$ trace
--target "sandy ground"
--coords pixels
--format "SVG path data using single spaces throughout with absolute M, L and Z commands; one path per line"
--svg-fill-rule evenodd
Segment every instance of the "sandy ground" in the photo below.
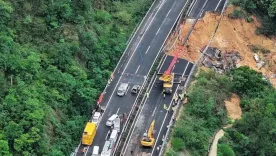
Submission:
M 256 18 L 253 16 L 254 22 L 248 23 L 243 19 L 230 19 L 227 15 L 233 11 L 234 7 L 228 7 L 227 9 L 213 41 L 211 44 L 211 47 L 216 47 L 224 51 L 238 51 L 241 55 L 242 59 L 238 66 L 245 65 L 249 66 L 257 71 L 261 72 L 265 75 L 269 77 L 272 83 L 276 88 L 276 78 L 271 78 L 272 74 L 276 74 L 276 36 L 274 39 L 270 39 L 261 35 L 256 35 L 255 32 L 256 29 L 260 24 Z M 180 54 L 180 57 L 188 60 L 192 62 L 197 61 L 200 55 L 200 49 L 206 45 L 215 29 L 218 20 L 220 15 L 213 13 L 209 12 L 203 17 L 205 18 L 199 20 L 195 26 L 193 31 L 189 39 L 184 48 L 184 52 Z M 191 26 L 192 20 L 187 20 L 180 26 L 180 30 L 170 37 L 170 41 L 166 49 L 167 50 L 167 54 L 172 55 L 174 54 L 176 49 L 180 46 Z M 266 62 L 266 64 L 263 68 L 259 69 L 256 67 L 256 63 L 253 57 L 254 54 L 249 47 L 249 45 L 254 45 L 263 47 L 271 52 L 267 54 L 263 54 L 259 51 L 257 54 L 261 57 L 260 58 Z M 174 43 L 174 39 L 177 41 Z M 179 34 L 179 37 L 176 36 Z
M 230 100 L 228 102 L 226 99 L 225 104 L 227 112 L 228 115 L 230 119 L 234 120 L 239 119 L 241 118 L 242 112 L 240 105 L 240 99 L 238 95 L 236 94 L 232 94 L 232 96 Z

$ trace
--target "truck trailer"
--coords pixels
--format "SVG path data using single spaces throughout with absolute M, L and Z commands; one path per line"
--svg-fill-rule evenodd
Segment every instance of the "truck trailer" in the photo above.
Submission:
M 82 140 L 82 144 L 85 145 L 91 145 L 93 142 L 94 138 L 96 134 L 96 125 L 97 127 L 96 123 L 88 122 L 86 125 L 86 126 L 83 133 Z

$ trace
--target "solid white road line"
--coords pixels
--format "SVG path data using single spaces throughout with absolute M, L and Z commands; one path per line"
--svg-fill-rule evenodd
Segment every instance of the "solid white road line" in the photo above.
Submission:
M 215 9 L 216 12 L 217 10 L 217 9 L 219 6 L 222 0 L 220 0 L 218 4 Z
M 139 65 L 135 72 L 136 75 L 140 67 L 140 65 Z
M 146 51 L 145 53 L 146 55 L 149 50 L 150 48 L 150 46 L 149 46 Z
M 118 115 L 119 110 L 121 109 L 119 107 L 116 113 Z
M 171 8 L 168 13 L 167 12 L 166 17 L 168 16 L 171 11 Z
M 195 1 L 189 13 L 188 14 L 189 17 L 194 7 L 197 2 L 197 0 L 195 0 Z
M 156 106 L 152 114 L 152 118 L 153 117 L 157 108 L 157 106 Z
M 155 144 L 151 153 L 151 156 L 152 156 L 155 150 L 156 145 L 157 143 L 162 130 L 167 116 L 169 112 L 167 111 L 163 121 L 160 129 L 158 135 L 156 139 Z M 182 75 L 182 77 L 183 77 L 187 69 L 187 67 L 188 67 L 190 62 L 188 62 Z M 173 100 L 173 97 L 168 108 L 170 110 Z M 180 85 L 178 83 L 178 85 L 175 92 L 177 92 L 178 89 Z

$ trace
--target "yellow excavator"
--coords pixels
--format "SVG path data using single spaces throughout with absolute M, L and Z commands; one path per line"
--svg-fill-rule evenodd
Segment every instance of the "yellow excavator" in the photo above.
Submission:
M 155 120 L 153 120 L 149 128 L 147 133 L 144 133 L 143 137 L 141 141 L 141 145 L 147 147 L 153 147 L 155 142 L 154 133 L 153 135 L 154 130 Z

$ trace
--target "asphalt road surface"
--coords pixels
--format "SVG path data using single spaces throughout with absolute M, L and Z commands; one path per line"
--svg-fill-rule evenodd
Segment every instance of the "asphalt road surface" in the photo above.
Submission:
M 129 113 L 137 97 L 137 96 L 131 94 L 129 90 L 125 96 L 121 97 L 116 95 L 116 91 L 119 83 L 129 83 L 131 89 L 133 85 L 138 84 L 142 86 L 144 83 L 148 74 L 164 43 L 177 20 L 179 16 L 181 11 L 186 4 L 186 0 L 164 0 L 162 1 L 156 1 L 156 4 L 153 5 L 153 11 L 148 15 L 149 17 L 144 21 L 146 26 L 141 28 L 135 35 L 134 39 L 128 48 L 122 59 L 119 63 L 118 67 L 114 73 L 114 77 L 110 84 L 107 88 L 101 106 L 106 106 L 106 109 L 104 113 L 101 121 L 97 129 L 97 133 L 92 145 L 88 147 L 85 153 L 81 151 L 85 146 L 80 144 L 77 149 L 77 155 L 92 155 L 93 146 L 99 146 L 101 151 L 105 142 L 106 137 L 110 128 L 105 125 L 108 118 L 113 114 L 118 114 Z
M 185 81 L 180 84 L 182 85 L 174 85 L 173 90 L 173 95 L 163 98 L 162 93 L 162 87 L 157 87 L 161 85 L 158 82 L 158 77 L 157 77 L 150 92 L 150 96 L 145 103 L 139 116 L 135 124 L 135 126 L 130 133 L 130 139 L 126 141 L 124 150 L 122 151 L 122 155 L 127 156 L 140 154 L 144 152 L 149 153 L 153 156 L 157 156 L 159 151 L 157 149 L 158 146 L 162 145 L 162 139 L 166 132 L 172 115 L 173 114 L 163 109 L 165 103 L 167 107 L 171 108 L 172 103 L 172 99 L 175 92 L 179 93 L 181 86 L 185 84 Z M 215 11 L 219 12 L 222 10 L 225 0 L 195 0 L 189 13 L 189 18 L 196 18 L 201 12 L 202 7 L 206 11 Z M 140 141 L 144 133 L 147 131 L 152 120 L 155 120 L 155 137 L 156 141 L 153 148 L 146 148 L 140 146 Z M 177 73 L 181 73 L 185 75 L 189 75 L 193 65 L 185 60 L 181 60 L 176 65 L 173 72 Z M 167 69 L 172 59 L 173 58 L 167 57 L 160 70 L 161 73 Z M 200 16 L 204 15 L 203 11 Z
M 121 154 L 127 156 L 141 154 L 142 152 L 151 153 L 153 148 L 145 148 L 140 146 L 140 141 L 144 133 L 148 130 L 149 126 L 154 119 L 155 121 L 155 126 L 154 128 L 155 132 L 154 134 L 158 144 L 161 137 L 162 138 L 161 134 L 166 133 L 166 129 L 162 128 L 167 126 L 172 115 L 171 112 L 164 109 L 165 104 L 167 108 L 171 108 L 173 95 L 179 89 L 178 85 L 173 85 L 173 94 L 171 95 L 166 95 L 164 99 L 162 92 L 162 83 L 158 80 L 159 76 L 156 76 L 155 80 L 150 88 L 149 97 L 145 102 L 142 108 L 142 110 L 136 122 L 132 132 L 130 132 L 131 137 L 128 142 L 125 143 L 126 147 Z M 179 81 L 181 77 L 186 77 L 190 74 L 193 64 L 183 59 L 179 59 L 178 63 L 174 66 L 173 71 L 175 74 L 175 82 Z M 163 73 L 168 67 L 173 57 L 167 55 L 165 59 L 162 63 L 160 70 L 159 68 L 159 73 Z M 184 81 L 182 84 L 186 83 Z M 132 155 L 131 153 L 132 150 Z
M 204 16 L 204 12 L 206 11 L 212 11 L 221 12 L 223 8 L 224 4 L 226 1 L 227 0 L 193 0 L 195 1 L 192 6 L 192 8 L 188 15 L 189 18 L 196 18 L 200 12 L 202 7 L 203 7 L 204 3 L 207 1 L 207 3 L 205 7 L 204 6 L 204 11 L 200 16 L 202 17 Z

